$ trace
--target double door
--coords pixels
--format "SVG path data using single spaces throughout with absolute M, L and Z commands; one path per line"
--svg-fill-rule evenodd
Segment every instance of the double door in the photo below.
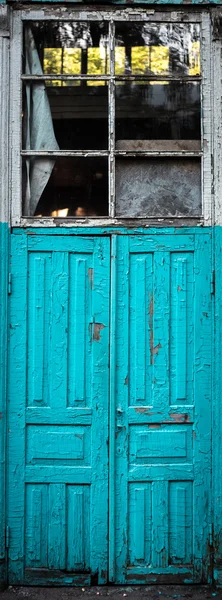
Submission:
M 211 518 L 211 256 L 209 233 L 178 234 L 89 236 L 54 233 L 16 231 L 12 236 L 11 259 L 12 292 L 10 298 L 9 324 L 8 451 L 8 525 L 9 529 L 8 576 L 9 584 L 56 585 L 123 583 L 194 582 L 207 581 L 210 576 L 210 558 L 208 548 Z

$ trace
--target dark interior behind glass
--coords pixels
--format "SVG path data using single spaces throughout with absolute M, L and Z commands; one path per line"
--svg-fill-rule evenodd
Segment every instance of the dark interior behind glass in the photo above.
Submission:
M 198 24 L 178 23 L 116 22 L 115 39 L 115 116 L 116 192 L 116 215 L 149 217 L 151 213 L 163 216 L 174 214 L 200 214 L 200 161 L 191 158 L 183 163 L 177 161 L 173 170 L 173 162 L 163 158 L 154 160 L 136 155 L 123 161 L 117 154 L 131 152 L 168 151 L 199 152 L 201 148 L 200 99 L 200 28 Z M 32 99 L 36 86 L 43 86 L 47 95 L 55 137 L 60 151 L 86 151 L 99 152 L 97 157 L 57 157 L 50 177 L 35 210 L 35 215 L 51 216 L 85 217 L 107 216 L 109 212 L 108 192 L 109 116 L 109 76 L 110 72 L 108 22 L 61 22 L 50 21 L 44 22 L 26 23 L 31 28 L 40 64 L 41 74 L 52 75 L 50 80 L 23 82 L 23 149 L 26 150 L 27 102 L 27 89 Z M 173 191 L 174 179 L 180 176 L 180 167 L 183 176 L 184 186 L 180 188 L 180 200 L 176 205 L 172 198 L 171 209 L 165 194 L 161 203 L 158 199 L 164 176 L 168 192 L 168 200 Z M 31 157 L 23 160 L 23 166 L 28 159 L 30 173 L 37 158 Z M 26 73 L 26 49 L 24 40 L 23 72 Z M 31 150 L 52 150 L 52 148 L 32 145 Z M 193 192 L 188 180 L 192 172 Z M 152 180 L 154 176 L 160 180 L 160 187 Z M 106 151 L 107 157 L 98 156 L 100 151 Z M 139 202 L 139 196 L 142 188 L 145 195 Z M 28 170 L 24 168 L 24 182 Z

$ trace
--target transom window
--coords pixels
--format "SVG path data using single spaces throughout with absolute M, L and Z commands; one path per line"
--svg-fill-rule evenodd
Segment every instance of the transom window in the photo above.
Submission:
M 22 79 L 23 83 L 22 189 L 23 216 L 73 218 L 106 218 L 197 217 L 202 214 L 201 189 L 201 163 L 203 152 L 201 140 L 201 61 L 200 57 L 201 25 L 195 20 L 191 22 L 192 15 L 174 20 L 169 15 L 161 20 L 147 19 L 144 13 L 124 17 L 124 12 L 110 15 L 108 11 L 99 19 L 93 10 L 92 17 L 67 20 L 25 20 L 23 27 Z

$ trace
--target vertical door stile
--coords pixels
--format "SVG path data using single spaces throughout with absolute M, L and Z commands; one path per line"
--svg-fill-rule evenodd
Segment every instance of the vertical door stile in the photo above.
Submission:
M 116 337 L 117 333 L 116 328 L 116 311 L 117 291 L 116 287 L 117 283 L 116 273 L 117 265 L 118 241 L 118 236 L 113 235 L 111 239 L 111 283 L 110 306 L 110 395 L 109 418 L 109 582 L 115 582 L 115 537 L 116 533 L 115 528 L 115 469 L 116 465 L 115 448 L 115 431 L 116 409 L 116 345 L 117 341 Z
M 210 244 L 208 236 L 196 236 L 195 253 L 195 327 L 196 331 L 195 344 L 194 385 L 195 407 L 195 421 L 193 435 L 194 481 L 194 488 L 193 493 L 195 510 L 193 527 L 194 533 L 195 578 L 204 577 L 204 580 L 210 582 L 211 577 L 209 560 L 211 559 L 207 553 L 211 520 L 211 487 L 212 483 L 211 462 L 211 390 L 211 381 L 212 307 L 211 284 L 211 274 L 212 270 Z
M 23 235 L 11 237 L 11 254 L 13 258 L 12 274 L 14 290 L 11 299 L 9 315 L 9 325 L 11 338 L 9 360 L 10 365 L 8 394 L 10 401 L 8 415 L 8 466 L 8 524 L 10 528 L 10 546 L 8 552 L 8 560 L 16 564 L 14 571 L 10 579 L 12 585 L 24 580 L 24 562 L 25 550 L 24 546 L 25 512 L 25 499 L 24 472 L 26 459 L 25 454 L 25 418 L 27 391 L 27 364 L 26 355 L 27 333 L 27 286 L 28 270 L 27 237 L 24 233 Z
M 110 260 L 110 241 L 108 237 L 95 238 L 95 247 L 93 267 L 92 313 L 93 317 L 92 338 L 92 391 L 93 413 L 92 436 L 92 470 L 91 503 L 92 508 L 91 517 L 91 536 L 92 568 L 93 572 L 98 572 L 98 585 L 107 584 L 108 572 L 108 418 L 109 396 L 109 380 L 108 376 L 109 360 L 109 332 Z M 101 512 L 103 516 L 101 525 Z
M 118 241 L 117 285 L 116 287 L 117 291 L 118 303 L 116 310 L 116 332 L 117 336 L 116 345 L 116 396 L 115 400 L 116 416 L 116 430 L 115 434 L 116 442 L 116 464 L 115 517 L 116 537 L 115 541 L 116 557 L 116 583 L 121 584 L 125 583 L 127 565 L 128 547 L 128 438 L 128 410 L 129 388 L 130 383 L 129 378 L 129 348 L 130 344 L 129 335 L 129 241 L 128 236 L 119 236 Z

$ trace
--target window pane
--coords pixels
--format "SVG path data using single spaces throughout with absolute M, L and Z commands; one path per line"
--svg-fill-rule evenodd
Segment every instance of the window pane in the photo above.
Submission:
M 190 75 L 200 75 L 200 28 L 199 24 L 181 23 L 174 24 L 170 23 L 117 23 L 116 28 L 115 71 L 116 75 L 132 74 L 157 75 L 167 75 L 171 74 Z
M 47 179 L 47 173 L 49 173 L 49 160 L 46 158 L 33 157 L 28 159 L 23 160 L 23 176 L 24 187 L 23 191 L 24 205 L 24 214 L 27 215 L 26 203 L 27 189 L 31 196 L 30 203 L 31 209 L 28 214 L 38 216 L 71 217 L 89 217 L 104 216 L 108 215 L 108 166 L 106 158 L 58 157 L 51 165 L 51 176 Z M 40 186 L 46 172 L 46 186 L 42 191 Z
M 63 82 L 56 80 L 45 87 L 44 83 L 30 83 L 25 85 L 24 90 L 23 149 L 40 150 L 51 150 L 56 148 L 50 146 L 51 140 L 50 136 L 45 134 L 51 118 L 55 136 L 59 149 L 74 150 L 78 149 L 83 150 L 106 150 L 108 147 L 108 87 L 105 81 L 78 82 L 80 85 L 71 85 L 77 82 L 69 81 Z M 37 127 L 40 118 L 48 120 L 43 129 L 44 136 L 37 135 Z M 27 149 L 27 125 L 30 129 L 30 147 Z M 49 110 L 46 114 L 45 98 L 46 92 L 49 103 Z
M 68 74 L 76 75 L 80 74 L 99 75 L 107 74 L 109 69 L 108 60 L 108 27 L 107 23 L 100 22 L 94 23 L 76 21 L 64 22 L 57 22 L 43 22 L 27 23 L 26 28 L 31 27 L 37 49 L 40 59 L 43 72 L 47 74 Z
M 143 140 L 200 140 L 200 87 L 198 82 L 162 82 L 156 82 L 148 84 L 141 82 L 127 82 L 116 86 L 116 148 L 120 150 L 123 149 L 151 149 L 149 145 L 139 143 Z
M 170 158 L 146 159 L 140 159 L 120 158 L 116 160 L 116 216 L 138 217 L 161 216 L 165 217 L 174 216 L 197 216 L 201 214 L 201 185 L 200 162 L 198 159 L 174 159 Z

